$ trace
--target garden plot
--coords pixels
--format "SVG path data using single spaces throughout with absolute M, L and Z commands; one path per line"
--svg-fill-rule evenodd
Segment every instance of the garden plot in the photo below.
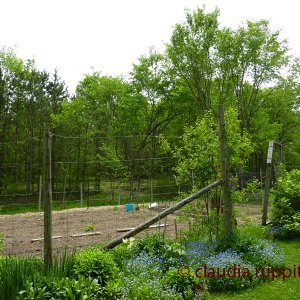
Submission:
M 124 206 L 105 206 L 101 207 L 74 209 L 59 211 L 54 211 L 52 219 L 53 227 L 53 247 L 54 253 L 65 249 L 72 250 L 102 242 L 107 242 L 123 234 L 116 230 L 122 228 L 135 227 L 149 218 L 157 214 L 157 212 L 146 209 L 142 209 L 131 212 L 126 212 Z M 13 254 L 43 255 L 43 213 L 24 213 L 13 215 L 0 215 L 0 230 L 4 235 L 3 255 Z M 167 217 L 168 223 L 172 224 L 172 226 L 152 228 L 148 229 L 138 236 L 142 236 L 147 232 L 152 233 L 165 232 L 167 236 L 171 237 L 175 236 L 174 222 L 175 216 L 172 215 Z M 178 224 L 179 230 L 182 229 L 182 225 Z
M 67 249 L 71 251 L 77 249 L 97 243 L 107 242 L 123 234 L 116 230 L 122 228 L 131 228 L 136 226 L 157 214 L 157 211 L 145 209 L 136 210 L 132 212 L 126 212 L 124 206 L 105 206 L 91 208 L 73 209 L 53 212 L 53 252 L 57 253 Z M 0 230 L 4 235 L 3 255 L 32 255 L 43 256 L 43 213 L 24 213 L 13 215 L 0 215 Z M 180 236 L 180 231 L 188 228 L 188 223 L 180 220 L 176 215 L 168 215 L 167 220 L 168 226 L 149 228 L 137 236 L 142 236 L 148 233 L 165 233 L 168 237 L 175 238 Z M 238 204 L 236 209 L 238 224 L 250 219 L 259 224 L 261 218 L 260 205 Z M 176 223 L 177 235 L 175 231 L 175 219 L 177 219 Z M 164 224 L 165 220 L 160 223 Z

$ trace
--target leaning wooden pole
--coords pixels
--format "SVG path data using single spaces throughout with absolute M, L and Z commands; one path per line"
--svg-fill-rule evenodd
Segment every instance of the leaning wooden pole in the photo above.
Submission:
M 214 182 L 195 193 L 184 199 L 178 202 L 174 205 L 168 208 L 160 213 L 154 217 L 146 221 L 128 232 L 121 236 L 111 241 L 104 246 L 105 248 L 110 249 L 111 249 L 117 246 L 122 243 L 123 239 L 129 238 L 134 236 L 140 232 L 146 229 L 151 225 L 157 222 L 163 218 L 179 209 L 184 206 L 190 203 L 196 199 L 200 196 L 217 187 L 221 185 L 222 181 L 220 180 L 215 182 Z

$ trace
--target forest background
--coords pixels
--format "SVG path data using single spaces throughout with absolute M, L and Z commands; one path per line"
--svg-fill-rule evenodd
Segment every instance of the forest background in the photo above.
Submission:
M 186 12 L 186 21 L 175 25 L 170 41 L 166 43 L 164 52 L 159 53 L 152 49 L 134 65 L 128 78 L 104 76 L 99 72 L 88 73 L 78 84 L 74 95 L 69 95 L 64 83 L 57 73 L 51 74 L 45 71 L 38 70 L 33 60 L 22 61 L 11 49 L 3 48 L 0 52 L 0 195 L 2 204 L 12 200 L 17 203 L 30 199 L 37 199 L 40 179 L 45 170 L 45 131 L 52 131 L 52 171 L 54 192 L 79 191 L 81 185 L 84 189 L 101 190 L 101 182 L 126 180 L 131 193 L 138 190 L 144 180 L 172 178 L 175 184 L 189 184 L 189 189 L 195 189 L 221 176 L 218 149 L 218 133 L 217 104 L 224 104 L 232 176 L 236 176 L 239 186 L 243 187 L 245 179 L 261 176 L 265 171 L 268 142 L 273 139 L 282 146 L 286 166 L 292 168 L 300 167 L 300 140 L 299 59 L 290 55 L 287 42 L 281 39 L 279 31 L 271 31 L 267 20 L 246 22 L 234 30 L 220 25 L 218 21 L 219 13 L 218 9 L 208 13 L 203 9 Z

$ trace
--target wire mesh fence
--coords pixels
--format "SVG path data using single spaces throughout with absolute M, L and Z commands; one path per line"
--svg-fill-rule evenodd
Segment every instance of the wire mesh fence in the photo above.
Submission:
M 51 160 L 50 167 L 46 157 L 50 146 L 43 141 L 37 140 L 29 147 L 22 147 L 29 141 L 19 141 L 15 143 L 6 143 L 2 145 L 7 151 L 14 146 L 16 150 L 2 159 L 1 167 L 0 218 L 0 230 L 4 235 L 4 254 L 32 254 L 43 255 L 44 247 L 44 231 L 45 227 L 43 210 L 45 199 L 48 194 L 49 178 L 47 171 L 51 167 L 51 194 L 53 214 L 52 227 L 53 248 L 54 252 L 67 248 L 74 249 L 99 242 L 107 241 L 117 236 L 122 229 L 130 228 L 139 224 L 158 212 L 149 208 L 149 204 L 156 202 L 160 207 L 169 205 L 173 202 L 192 189 L 191 182 L 177 185 L 172 170 L 174 159 L 157 150 L 158 137 L 151 137 L 150 145 L 140 146 L 145 142 L 143 137 L 117 137 L 113 139 L 100 138 L 64 137 L 54 134 L 51 146 Z M 126 204 L 131 204 L 135 207 L 133 212 L 128 211 Z M 155 232 L 163 230 L 159 227 L 149 230 Z M 164 233 L 171 231 L 168 226 Z M 23 151 L 18 156 L 17 151 Z
M 175 158 L 162 153 L 158 137 L 133 136 L 108 138 L 96 137 L 66 137 L 53 135 L 51 154 L 52 159 L 50 168 L 52 172 L 51 186 L 53 217 L 52 231 L 54 252 L 66 249 L 75 249 L 98 242 L 106 242 L 120 235 L 122 230 L 134 227 L 156 214 L 157 210 L 149 210 L 149 204 L 156 202 L 158 207 L 164 209 L 193 190 L 193 175 L 188 182 L 178 184 L 174 175 Z M 4 235 L 4 254 L 34 254 L 43 255 L 44 218 L 43 209 L 45 196 L 48 191 L 44 188 L 47 181 L 47 162 L 44 157 L 47 147 L 43 139 L 8 142 L 1 146 L 6 154 L 1 160 L 0 171 L 0 230 Z M 238 191 L 243 187 L 247 191 L 243 194 L 236 193 L 240 198 L 236 200 L 247 205 L 262 205 L 265 170 L 246 167 L 231 174 L 234 184 L 232 189 Z M 150 229 L 147 232 L 163 232 L 174 237 L 178 236 L 181 229 L 189 227 L 189 222 L 180 222 L 175 214 L 167 218 L 165 225 Z M 279 167 L 274 164 L 273 173 L 273 182 L 279 176 Z M 193 207 L 189 215 L 200 213 L 200 209 Z M 134 204 L 134 212 L 128 211 L 126 204 Z M 204 208 L 206 199 L 199 199 Z M 287 169 L 293 168 L 298 166 L 288 166 Z

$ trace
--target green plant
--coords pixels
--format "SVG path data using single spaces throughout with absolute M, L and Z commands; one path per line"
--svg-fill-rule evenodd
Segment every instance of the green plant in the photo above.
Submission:
M 59 299 L 63 300 L 88 299 L 94 300 L 99 299 L 103 296 L 103 288 L 99 284 L 97 279 L 94 279 L 80 275 L 77 279 L 65 277 L 55 281 L 46 279 L 38 284 L 34 284 L 33 282 L 27 281 L 24 289 L 20 291 L 18 297 L 17 295 L 17 300 Z M 112 298 L 105 298 L 108 299 L 114 299 Z
M 114 259 L 118 268 L 121 269 L 123 268 L 124 261 L 128 260 L 128 259 L 132 258 L 133 254 L 133 250 L 132 248 L 128 248 L 128 245 L 123 243 L 117 247 L 113 248 L 110 252 Z
M 167 271 L 170 267 L 176 267 L 180 264 L 180 260 L 185 254 L 183 247 L 179 244 L 175 242 L 166 239 L 162 236 L 158 235 L 154 235 L 145 238 L 137 242 L 137 243 L 133 251 L 137 255 L 142 252 L 152 255 L 154 257 L 161 259 L 163 271 Z
M 3 243 L 4 235 L 1 231 L 0 234 L 0 256 L 2 254 L 3 248 Z
M 35 258 L 8 257 L 7 257 L 0 257 L 0 300 L 8 300 L 15 299 L 15 296 L 20 289 L 22 289 L 27 279 L 35 282 L 43 275 L 43 264 L 42 260 Z
M 245 235 L 238 232 L 235 232 L 235 233 L 228 237 L 223 237 L 217 241 L 216 248 L 215 246 L 214 252 L 217 253 L 225 251 L 229 249 L 236 251 L 238 253 L 244 253 L 248 251 L 249 247 L 250 247 L 257 242 L 257 238 L 250 236 Z
M 256 275 L 254 266 L 249 263 L 243 259 L 242 255 L 230 249 L 225 251 L 209 257 L 205 261 L 205 265 L 206 271 L 203 271 L 201 268 L 201 272 L 197 272 L 198 276 L 204 277 L 206 272 L 206 276 L 207 283 L 210 290 L 218 291 L 222 291 L 239 290 L 256 285 L 259 281 L 259 279 Z
M 97 227 L 93 224 L 89 224 L 84 230 L 86 232 L 94 231 L 96 228 Z
M 118 279 L 119 269 L 116 264 L 111 254 L 103 251 L 102 249 L 96 248 L 91 248 L 83 250 L 74 256 L 74 272 L 77 276 L 82 275 L 89 277 L 94 278 L 98 280 L 100 284 L 104 286 L 108 284 L 109 281 Z
M 300 236 L 300 170 L 293 170 L 289 172 L 284 171 L 283 176 L 279 178 L 273 189 L 274 199 L 272 202 L 272 221 L 273 225 L 282 225 L 290 235 L 295 236 Z
M 149 253 L 141 252 L 135 256 L 130 259 L 123 262 L 123 268 L 121 274 L 122 281 L 120 288 L 122 296 L 121 300 L 122 299 L 150 300 L 154 299 L 161 300 L 182 299 L 174 289 L 167 287 L 161 279 L 163 275 L 162 262 L 160 258 L 156 257 Z
M 184 232 L 183 239 L 185 241 L 199 241 L 199 239 L 204 240 L 212 241 L 219 238 L 219 236 L 222 236 L 224 226 L 223 225 L 223 215 L 218 213 L 216 208 L 210 211 L 209 215 L 203 216 L 195 216 L 194 220 L 192 224 L 189 229 Z
M 189 272 L 185 274 L 180 274 L 178 270 L 174 270 L 168 270 L 163 278 L 163 281 L 165 285 L 175 289 L 176 292 L 180 293 L 184 300 L 185 299 L 194 299 L 196 290 L 200 288 L 200 286 L 203 291 L 207 289 L 206 288 L 205 282 L 199 278 L 196 277 L 195 272 Z

